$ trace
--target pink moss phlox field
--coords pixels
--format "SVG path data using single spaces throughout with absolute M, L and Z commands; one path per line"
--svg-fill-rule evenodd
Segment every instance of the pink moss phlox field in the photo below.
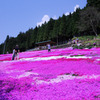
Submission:
M 48 50 L 35 51 L 21 52 L 19 55 L 19 60 L 11 60 L 12 56 L 12 54 L 4 54 L 0 55 L 0 100 L 100 100 L 100 48 L 84 49 L 80 49 L 65 48 L 61 49 L 52 49 L 51 52 L 46 51 Z

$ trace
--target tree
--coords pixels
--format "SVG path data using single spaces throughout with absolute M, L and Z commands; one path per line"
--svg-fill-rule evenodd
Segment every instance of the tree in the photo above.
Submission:
M 79 31 L 77 27 L 77 22 L 79 22 L 80 18 L 79 14 L 81 10 L 79 9 L 81 8 L 77 8 L 76 10 L 77 11 L 73 13 L 72 16 L 71 20 L 72 24 L 72 36 L 74 37 L 75 36 L 79 36 Z
M 87 6 L 96 7 L 100 10 L 100 0 L 87 0 Z
M 66 34 L 67 40 L 72 36 L 72 32 L 73 24 L 72 18 L 72 14 L 70 13 L 67 17 L 66 30 Z
M 66 34 L 66 26 L 67 20 L 66 22 L 66 17 L 63 13 L 63 15 L 61 19 L 60 27 L 58 28 L 60 28 L 59 31 L 59 35 L 61 38 L 60 39 L 61 41 L 65 40 L 66 36 L 65 38 Z
M 6 52 L 7 52 L 7 45 L 9 40 L 9 36 L 8 34 L 4 43 L 3 54 Z
M 37 41 L 38 39 L 38 42 L 42 41 L 43 39 L 44 30 L 42 29 L 44 28 L 42 24 L 42 27 L 39 27 L 38 31 L 37 35 L 38 33 Z
M 20 48 L 20 51 L 25 51 L 26 49 L 26 43 L 27 37 L 25 33 L 22 32 L 21 31 L 17 37 L 17 43 L 16 41 L 15 45 L 18 44 Z
M 97 27 L 98 27 L 100 20 L 100 16 L 99 18 L 100 13 L 98 12 L 96 8 L 92 7 L 87 7 L 87 8 L 81 11 L 80 14 L 80 20 L 78 24 L 79 31 L 81 31 L 92 30 L 95 34 L 97 37 Z
M 36 26 L 33 31 L 31 35 L 31 38 L 30 39 L 32 47 L 34 46 L 37 41 L 37 38 L 38 30 L 37 26 Z
M 57 21 L 56 19 L 55 21 L 52 34 L 51 36 L 54 41 L 56 38 L 57 46 L 59 41 L 58 39 L 59 35 L 59 31 L 60 27 L 59 29 L 60 25 L 60 17 Z
M 7 44 L 7 51 L 5 52 L 9 51 L 7 52 L 12 53 L 13 47 L 14 49 L 17 42 L 16 39 L 17 38 L 11 37 L 10 36 L 9 41 Z
M 45 25 L 45 30 L 43 36 L 44 39 L 42 40 L 46 40 L 50 39 L 51 35 L 54 25 L 55 20 L 54 20 L 51 18 L 49 22 L 46 24 Z
M 4 53 L 3 52 L 4 43 L 0 44 L 0 54 Z
M 32 28 L 30 29 L 26 32 L 26 49 L 32 48 L 31 47 L 31 34 L 33 33 L 33 29 Z

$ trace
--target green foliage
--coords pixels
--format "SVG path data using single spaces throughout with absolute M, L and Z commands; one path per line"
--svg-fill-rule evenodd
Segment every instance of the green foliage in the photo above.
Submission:
M 72 38 L 72 40 L 76 40 L 78 38 L 81 42 L 82 40 L 82 44 L 78 47 L 76 43 L 76 45 L 73 45 L 74 50 L 75 48 L 80 49 L 87 48 L 91 49 L 90 48 L 94 47 L 93 43 L 100 44 L 100 35 L 97 36 L 97 37 L 93 35 L 89 36 L 84 36 L 76 37 Z M 97 47 L 99 46 L 97 45 L 96 45 Z
M 61 19 L 60 16 L 58 20 L 55 20 L 53 29 L 51 35 L 51 39 L 54 40 L 55 40 L 55 43 L 56 41 L 58 46 L 59 39 L 59 35 L 60 27 Z
M 3 52 L 4 43 L 3 42 L 0 46 L 0 54 L 4 53 Z
M 61 35 L 65 36 L 66 30 L 66 22 L 67 24 L 66 20 L 66 16 L 64 15 L 63 14 L 60 25 L 59 35 Z
M 97 36 L 91 35 L 87 36 L 83 36 L 79 37 L 78 36 L 79 40 L 90 40 L 96 37 Z
M 85 47 L 81 45 L 79 46 L 76 45 L 72 47 L 75 49 L 81 49 L 85 48 Z
M 84 36 L 76 37 L 72 38 L 72 40 L 76 40 L 78 38 L 80 40 L 84 41 L 85 40 L 90 41 L 88 40 L 93 40 L 95 38 L 96 39 L 100 39 L 100 35 L 97 36 L 97 37 L 93 35 L 86 35 Z
M 94 46 L 92 45 L 87 45 L 89 46 L 84 45 L 80 45 L 79 47 L 76 45 L 72 47 L 75 49 L 82 49 L 86 48 L 90 49 Z
M 89 6 L 96 7 L 100 9 L 100 0 L 87 0 L 87 6 Z
M 96 8 L 92 7 L 88 7 L 86 8 L 80 12 L 80 20 L 78 24 L 78 28 L 80 32 L 87 31 L 88 30 L 92 30 L 97 37 L 97 27 L 99 27 L 100 20 L 100 16 L 99 18 L 100 14 L 97 10 Z
M 91 44 L 99 42 L 100 40 L 89 40 L 91 41 L 86 41 L 83 43 L 90 43 Z
M 65 42 L 63 41 L 69 41 L 71 39 L 76 39 L 78 37 L 79 39 L 80 40 L 85 40 L 90 39 L 90 40 L 94 38 L 94 36 L 94 35 L 98 37 L 95 37 L 96 38 L 100 38 L 100 5 L 100 0 L 87 0 L 87 6 L 82 9 L 78 8 L 75 12 L 68 14 L 70 15 L 65 16 L 64 14 L 56 20 L 55 20 L 51 18 L 49 22 L 45 23 L 38 27 L 36 26 L 34 29 L 32 28 L 23 33 L 24 32 L 20 32 L 16 38 L 7 36 L 5 42 L 0 45 L 0 53 L 3 53 L 4 48 L 5 50 L 5 54 L 7 51 L 11 53 L 13 49 L 16 45 L 17 43 L 19 46 L 21 51 L 24 51 L 28 49 L 34 48 L 36 43 L 39 42 L 48 40 L 52 40 L 58 44 L 63 43 Z M 82 46 L 77 47 L 77 45 L 76 44 L 75 48 L 79 48 L 81 49 L 85 47 L 84 45 Z M 97 39 L 95 42 L 95 40 L 93 41 L 89 41 L 89 43 L 98 42 Z M 78 36 L 83 36 L 81 37 Z M 87 47 L 90 48 L 92 47 Z M 87 41 L 86 43 L 88 43 Z

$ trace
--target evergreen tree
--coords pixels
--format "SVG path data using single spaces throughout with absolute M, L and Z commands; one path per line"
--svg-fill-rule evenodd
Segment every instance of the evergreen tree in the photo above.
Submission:
M 17 42 L 16 39 L 17 38 L 11 37 L 10 36 L 9 41 L 7 44 L 7 51 L 5 52 L 9 51 L 7 52 L 12 53 L 13 49 L 14 48 L 15 48 Z
M 53 41 L 54 40 L 57 44 L 58 45 L 59 40 L 58 36 L 59 37 L 60 24 L 60 17 L 57 21 L 56 19 L 55 21 L 53 29 L 51 37 Z M 55 41 L 55 39 L 56 39 L 56 40 Z
M 8 48 L 9 36 L 8 34 L 4 43 L 3 54 L 7 52 L 9 48 Z
M 47 40 L 51 38 L 49 37 L 53 36 L 51 34 L 53 29 L 54 23 L 55 22 L 51 17 L 50 21 L 45 25 L 44 37 L 43 35 L 44 39 L 42 40 Z
M 4 44 L 5 43 L 0 44 L 0 54 L 4 53 L 3 52 Z
M 80 10 L 81 12 L 80 8 L 79 8 L 75 10 L 77 11 L 72 14 L 72 20 L 71 18 L 72 24 L 72 36 L 79 36 L 79 34 L 80 36 L 79 31 L 77 27 L 77 24 L 80 20 Z
M 27 37 L 25 33 L 21 32 L 20 32 L 16 39 L 17 40 L 15 44 L 15 45 L 18 44 L 20 48 L 20 51 L 25 51 L 26 49 L 26 43 Z
M 72 29 L 73 25 L 72 18 L 72 14 L 70 13 L 67 17 L 66 29 L 66 33 L 67 41 L 72 35 Z
M 66 22 L 66 17 L 63 13 L 63 15 L 61 19 L 60 28 L 59 32 L 60 40 L 63 41 L 64 41 L 66 37 L 65 38 L 66 34 L 66 27 L 67 29 L 66 25 L 67 21 Z
M 32 47 L 36 45 L 35 44 L 37 41 L 37 36 L 38 30 L 37 26 L 36 26 L 33 31 L 31 35 L 31 39 L 30 37 Z
M 30 29 L 26 32 L 26 37 L 27 35 L 26 40 L 26 49 L 27 49 L 31 48 L 32 44 L 31 46 L 31 34 L 33 33 L 33 29 L 32 28 Z

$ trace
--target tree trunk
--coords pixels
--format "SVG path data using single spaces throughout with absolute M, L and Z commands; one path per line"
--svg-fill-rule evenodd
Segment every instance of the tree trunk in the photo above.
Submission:
M 93 31 L 94 32 L 96 36 L 98 36 L 97 33 L 97 31 L 94 25 L 93 24 L 92 20 L 90 19 L 91 24 Z

